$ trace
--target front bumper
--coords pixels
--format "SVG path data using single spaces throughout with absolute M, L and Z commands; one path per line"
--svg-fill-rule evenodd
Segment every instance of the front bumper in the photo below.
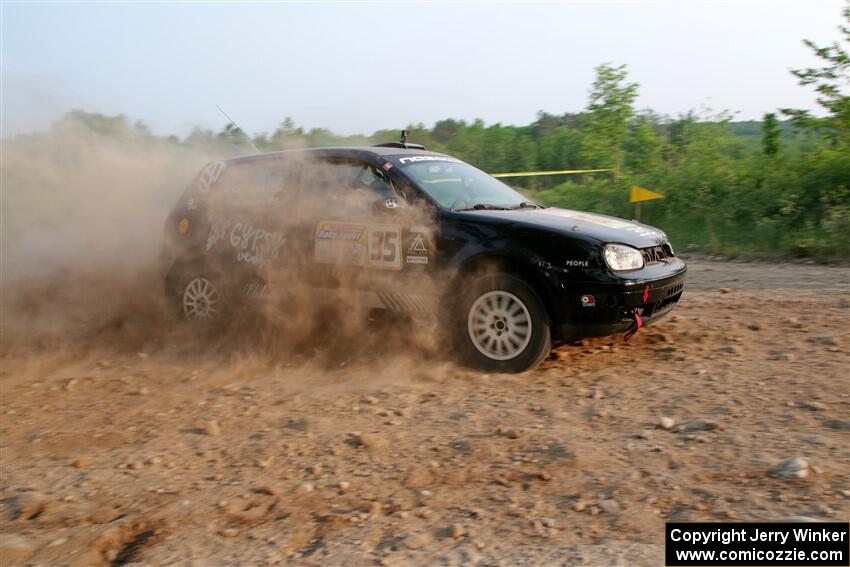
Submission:
M 679 300 L 683 292 L 687 269 L 684 263 L 678 260 L 669 265 L 664 274 L 655 273 L 653 278 L 636 278 L 607 282 L 567 282 L 562 287 L 563 291 L 556 300 L 559 313 L 557 329 L 559 338 L 565 341 L 611 335 L 626 331 L 633 326 L 635 321 L 634 312 L 639 314 L 644 325 L 651 324 L 668 314 Z M 593 307 L 581 301 L 582 296 L 593 296 Z

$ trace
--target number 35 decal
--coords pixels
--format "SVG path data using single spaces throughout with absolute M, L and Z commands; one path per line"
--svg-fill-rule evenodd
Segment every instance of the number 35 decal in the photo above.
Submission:
M 401 269 L 402 265 L 402 261 L 400 251 L 400 228 L 395 226 L 376 225 L 370 226 L 368 239 L 369 247 L 369 266 L 385 269 Z

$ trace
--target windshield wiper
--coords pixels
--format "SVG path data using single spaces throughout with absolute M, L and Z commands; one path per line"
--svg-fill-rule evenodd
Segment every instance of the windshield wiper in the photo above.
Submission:
M 511 207 L 511 209 L 536 208 L 545 208 L 545 207 L 536 203 L 528 201 L 524 201 L 516 205 Z
M 459 212 L 463 211 L 480 210 L 510 210 L 510 208 L 508 207 L 490 204 L 484 203 L 477 203 L 470 207 L 459 208 L 451 209 L 454 211 Z

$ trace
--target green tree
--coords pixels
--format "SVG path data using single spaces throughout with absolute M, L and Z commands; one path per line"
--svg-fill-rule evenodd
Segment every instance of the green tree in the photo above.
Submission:
M 588 166 L 621 168 L 623 164 L 623 144 L 629 132 L 629 122 L 634 114 L 634 102 L 637 96 L 638 83 L 627 82 L 627 71 L 625 65 L 614 66 L 609 64 L 604 64 L 596 67 L 596 78 L 590 91 L 590 98 L 583 126 L 582 154 Z
M 445 144 L 451 140 L 455 135 L 458 128 L 462 123 L 452 119 L 448 119 L 446 120 L 441 120 L 436 122 L 432 132 L 432 136 L 435 141 L 441 144 Z
M 779 151 L 780 141 L 781 134 L 778 121 L 774 113 L 766 113 L 763 118 L 762 129 L 763 134 L 762 139 L 763 154 L 770 156 L 776 155 Z
M 217 143 L 215 133 L 211 130 L 196 126 L 184 140 L 183 144 L 194 147 L 212 147 Z
M 491 172 L 504 172 L 509 170 L 510 166 L 508 162 L 509 153 L 514 141 L 514 135 L 513 128 L 505 127 L 498 123 L 485 128 L 483 139 L 483 150 L 482 161 L 478 164 L 483 170 Z
M 268 142 L 270 146 L 276 149 L 286 149 L 295 147 L 299 147 L 304 145 L 303 139 L 304 133 L 302 128 L 297 128 L 291 117 L 286 117 L 279 125 L 277 129 L 272 134 Z
M 141 130 L 133 131 L 126 116 L 122 114 L 110 116 L 99 113 L 92 113 L 81 110 L 70 110 L 61 119 L 53 124 L 53 128 L 58 130 L 65 129 L 83 128 L 95 134 L 116 139 L 130 138 L 141 133 Z
M 517 172 L 528 171 L 537 169 L 537 147 L 530 136 L 524 135 L 515 137 L 509 154 L 507 166 L 511 171 Z
M 642 115 L 637 118 L 625 142 L 624 148 L 625 152 L 624 164 L 627 171 L 633 174 L 640 175 L 642 179 L 661 172 L 663 168 L 663 141 L 657 131 L 657 125 L 651 122 L 652 118 Z
M 826 117 L 820 118 L 813 117 L 809 111 L 793 109 L 783 109 L 782 112 L 790 116 L 798 125 L 811 126 L 822 129 L 826 135 L 838 141 L 846 143 L 850 142 L 850 56 L 838 41 L 821 48 L 811 40 L 805 39 L 804 44 L 814 51 L 815 55 L 823 61 L 824 67 L 792 70 L 791 72 L 799 79 L 799 83 L 804 86 L 813 86 L 817 94 L 817 103 L 829 113 Z M 844 37 L 844 42 L 850 44 L 850 6 L 846 6 L 842 12 L 846 24 L 838 27 Z

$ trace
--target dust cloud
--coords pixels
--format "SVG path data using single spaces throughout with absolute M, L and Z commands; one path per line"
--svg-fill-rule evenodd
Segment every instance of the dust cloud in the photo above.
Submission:
M 416 360 L 434 355 L 434 324 L 415 325 L 402 316 L 378 317 L 372 305 L 364 302 L 362 291 L 375 283 L 363 270 L 324 266 L 315 274 L 296 272 L 263 260 L 255 266 L 258 275 L 267 285 L 261 301 L 234 300 L 228 322 L 208 330 L 182 322 L 173 292 L 166 294 L 161 250 L 169 232 L 166 219 L 178 200 L 190 193 L 204 164 L 228 157 L 215 149 L 198 149 L 150 136 L 145 130 L 77 119 L 72 112 L 45 132 L 21 135 L 5 141 L 2 177 L 2 355 L 33 355 L 42 360 L 96 358 L 139 352 L 203 357 L 224 355 L 255 368 L 310 364 L 338 368 L 357 360 L 368 365 L 384 353 L 413 353 Z M 297 224 L 302 220 L 319 218 L 331 203 L 317 198 L 284 208 L 283 217 L 303 232 L 316 229 Z M 303 265 L 313 259 L 312 236 L 286 245 L 286 255 Z M 211 220 L 233 218 L 233 208 L 224 191 L 205 210 Z M 364 206 L 363 193 L 354 191 L 331 205 L 338 211 L 359 211 Z M 254 221 L 271 229 L 280 224 L 280 208 Z M 319 279 L 334 289 L 333 296 L 315 293 Z M 407 215 L 406 222 L 425 225 L 430 219 Z M 417 276 L 409 284 L 424 292 L 427 284 Z M 227 266 L 217 266 L 222 273 L 234 269 Z
M 152 316 L 155 300 L 156 255 L 161 242 L 163 217 L 194 171 L 208 158 L 193 150 L 174 147 L 132 128 L 109 132 L 98 131 L 98 125 L 88 124 L 71 114 L 45 132 L 23 135 L 4 141 L 4 159 L 2 171 L 2 227 L 3 349 L 29 341 L 74 336 L 103 326 L 121 326 L 120 320 Z

